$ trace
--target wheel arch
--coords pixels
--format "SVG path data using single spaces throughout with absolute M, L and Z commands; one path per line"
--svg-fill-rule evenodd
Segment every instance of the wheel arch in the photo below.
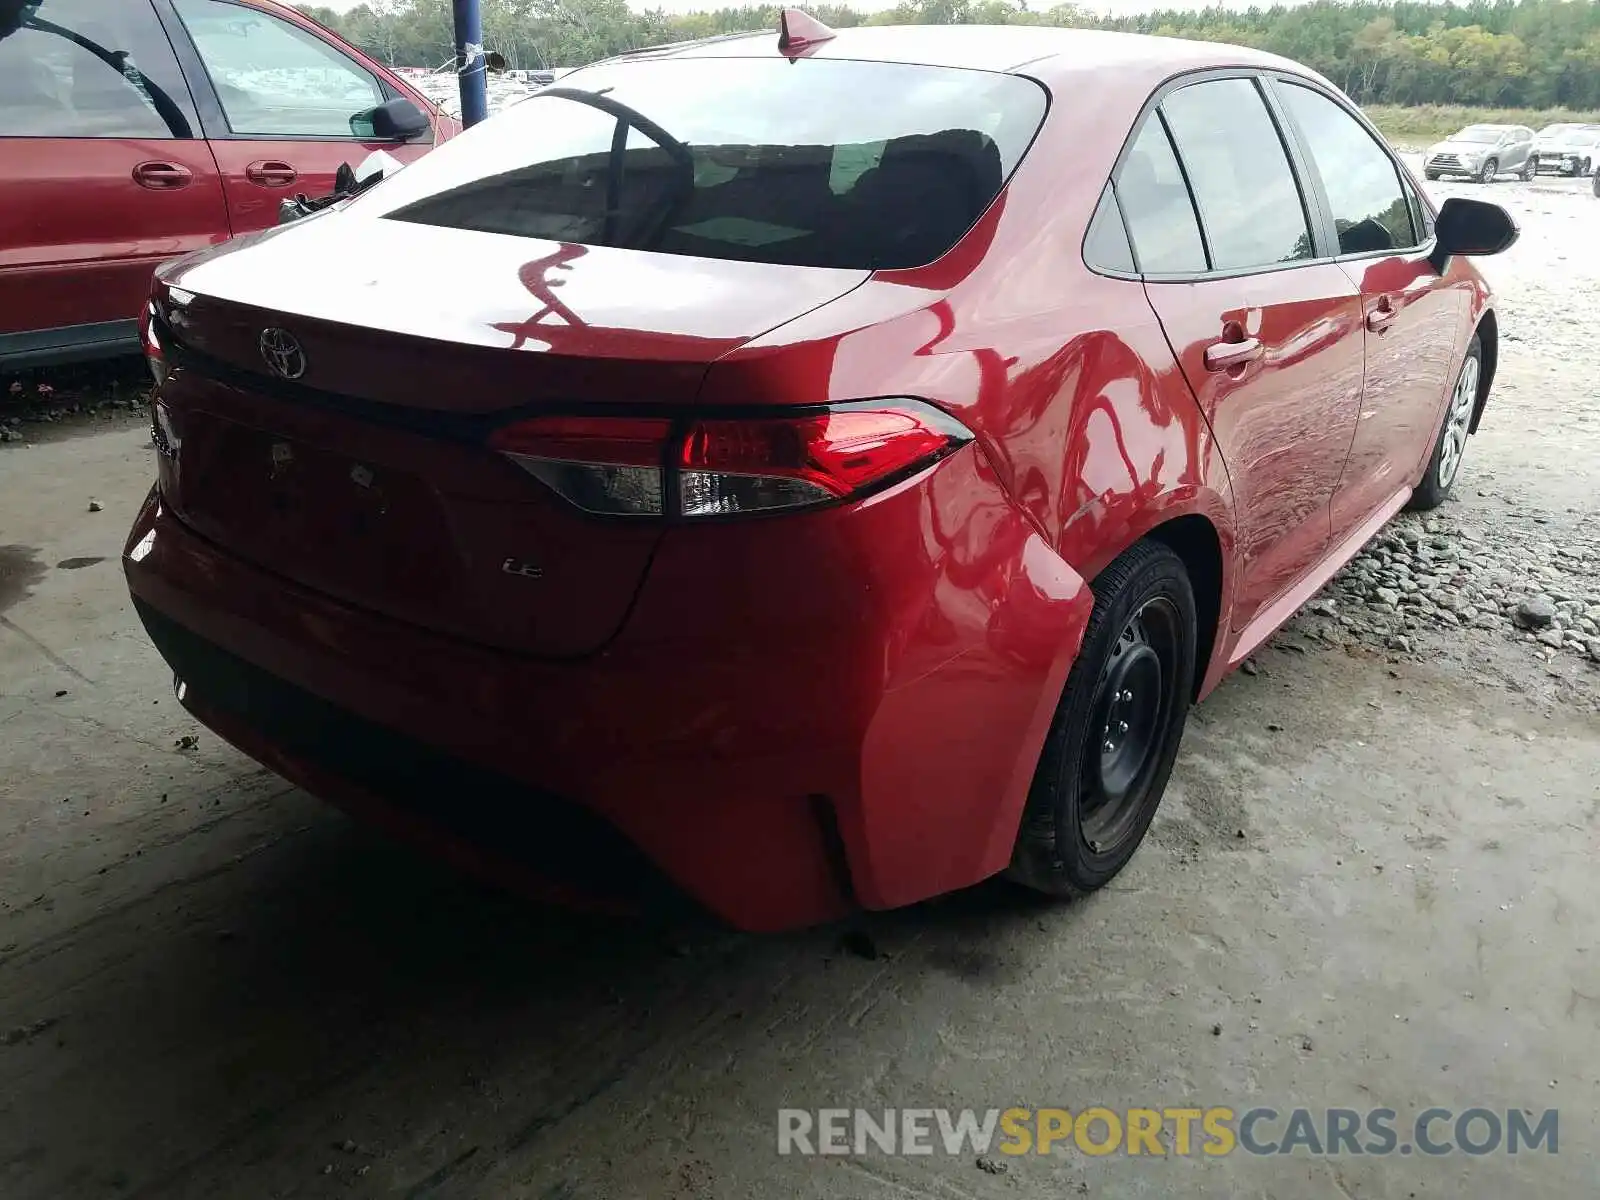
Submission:
M 1475 331 L 1479 340 L 1481 356 L 1480 380 L 1469 432 L 1475 434 L 1485 407 L 1498 365 L 1499 336 L 1498 321 L 1494 308 L 1486 308 L 1480 318 Z
M 1164 545 L 1178 555 L 1187 571 L 1194 594 L 1197 626 L 1196 654 L 1192 699 L 1200 698 L 1216 650 L 1223 608 L 1224 562 L 1221 538 L 1216 528 L 1205 515 L 1190 513 L 1167 520 L 1148 531 L 1145 537 Z

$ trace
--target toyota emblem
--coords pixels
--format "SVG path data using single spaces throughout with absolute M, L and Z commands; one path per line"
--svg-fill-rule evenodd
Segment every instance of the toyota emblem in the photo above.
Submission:
M 269 327 L 262 331 L 258 340 L 258 348 L 265 363 L 274 374 L 286 380 L 295 380 L 304 375 L 307 365 L 304 353 L 297 339 L 283 328 Z

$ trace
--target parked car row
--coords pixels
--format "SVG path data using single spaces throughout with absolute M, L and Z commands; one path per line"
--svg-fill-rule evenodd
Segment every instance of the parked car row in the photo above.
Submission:
M 1536 134 L 1526 126 L 1483 124 L 1471 125 L 1429 148 L 1424 157 L 1424 173 L 1430 181 L 1447 175 L 1464 176 L 1486 184 L 1503 174 L 1514 174 L 1526 181 L 1541 173 L 1581 177 L 1593 174 L 1600 165 L 1600 124 L 1565 123 L 1546 126 Z
M 410 162 L 460 128 L 416 89 L 293 8 L 268 0 L 0 0 L 0 368 L 138 352 L 138 320 L 154 268 L 164 260 L 275 224 L 281 199 L 298 192 L 317 194 L 331 190 L 337 168 L 379 149 Z

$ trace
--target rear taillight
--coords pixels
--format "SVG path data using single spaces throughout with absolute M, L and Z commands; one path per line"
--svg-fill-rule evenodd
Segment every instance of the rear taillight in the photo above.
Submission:
M 155 383 L 158 388 L 164 383 L 169 372 L 165 352 L 155 328 L 156 312 L 155 302 L 152 300 L 147 302 L 141 314 L 140 323 L 140 339 L 143 352 Z
M 787 415 L 686 420 L 593 416 L 543 416 L 503 428 L 491 437 L 491 444 L 580 509 L 608 515 L 646 517 L 710 517 L 805 507 L 855 497 L 907 476 L 958 449 L 973 437 L 963 425 L 934 407 L 911 399 L 848 404 Z
M 673 423 L 664 419 L 611 418 L 578 416 L 536 418 L 500 429 L 491 437 L 491 445 L 578 507 L 593 513 L 624 516 L 661 516 L 664 512 L 664 452 Z

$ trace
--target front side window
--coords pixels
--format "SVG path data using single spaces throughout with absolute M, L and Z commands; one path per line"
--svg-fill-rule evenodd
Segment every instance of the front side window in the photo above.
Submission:
M 182 77 L 164 32 L 147 4 L 108 3 L 104 0 L 44 0 L 8 20 L 0 11 L 0 137 L 113 138 L 163 139 L 193 136 L 192 114 Z
M 829 59 L 703 58 L 618 62 L 584 69 L 446 144 L 356 201 L 350 211 L 435 226 L 713 258 L 850 269 L 894 269 L 925 265 L 946 254 L 990 206 L 1020 161 L 1045 115 L 1046 95 L 1038 84 L 1018 76 L 933 67 Z
M 1195 84 L 1176 91 L 1160 104 L 1193 190 L 1212 258 L 1212 269 L 1222 271 L 1265 267 L 1311 258 L 1313 246 L 1304 207 L 1282 140 L 1254 81 L 1235 77 Z
M 1207 270 L 1206 255 L 1191 195 L 1159 114 L 1149 116 L 1117 174 L 1114 186 L 1140 272 L 1152 274 L 1195 274 Z
M 176 0 L 175 6 L 198 51 L 218 95 L 229 128 L 234 134 L 283 137 L 364 136 L 360 118 L 385 100 L 379 84 L 371 74 L 330 44 L 286 20 L 224 0 Z
M 1304 137 L 1331 206 L 1341 254 L 1357 254 L 1414 247 L 1420 240 L 1413 227 L 1411 210 L 1395 162 L 1358 121 L 1330 98 L 1309 88 L 1286 82 L 1279 87 L 1279 96 Z

